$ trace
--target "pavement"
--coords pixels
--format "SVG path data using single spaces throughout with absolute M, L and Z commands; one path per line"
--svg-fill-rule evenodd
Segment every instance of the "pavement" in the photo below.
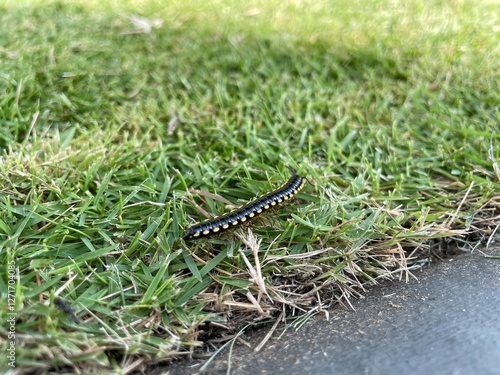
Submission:
M 418 280 L 385 282 L 369 289 L 365 297 L 353 302 L 354 310 L 339 305 L 329 310 L 329 320 L 324 314 L 316 316 L 299 330 L 288 330 L 280 338 L 278 332 L 257 354 L 253 350 L 270 329 L 256 330 L 249 339 L 252 348 L 236 344 L 232 350 L 230 375 L 257 374 L 329 374 L 410 375 L 415 374 L 438 375 L 500 375 L 500 247 L 496 247 L 462 254 L 436 262 L 414 273 Z M 174 375 L 197 374 L 203 362 L 192 360 L 177 362 L 168 366 L 158 367 L 149 373 L 156 375 Z M 228 350 L 219 354 L 201 374 L 211 375 L 228 374 Z M 499 258 L 486 258 L 486 254 Z

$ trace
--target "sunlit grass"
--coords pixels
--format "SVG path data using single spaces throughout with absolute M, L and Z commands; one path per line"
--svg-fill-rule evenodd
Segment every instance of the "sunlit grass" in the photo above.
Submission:
M 282 311 L 306 319 L 319 305 L 340 299 L 347 302 L 381 279 L 410 277 L 410 272 L 429 260 L 435 244 L 445 239 L 469 250 L 493 233 L 498 220 L 500 182 L 498 125 L 500 119 L 498 3 L 465 1 L 442 5 L 416 1 L 285 2 L 197 1 L 96 2 L 86 1 L 4 3 L 0 8 L 0 149 L 0 223 L 1 299 L 7 302 L 9 294 L 7 264 L 16 263 L 15 301 L 18 369 L 131 371 L 156 361 L 186 355 L 191 348 L 241 330 L 247 323 L 275 317 Z M 289 177 L 292 169 L 312 180 L 293 202 L 232 234 L 186 244 L 180 240 L 184 228 L 191 223 L 228 210 L 280 185 Z M 55 297 L 70 303 L 80 323 L 56 306 Z M 230 206 L 199 192 L 213 193 L 234 203 Z M 8 311 L 5 302 L 0 317 L 5 323 Z M 7 337 L 7 325 L 1 323 L 0 336 Z

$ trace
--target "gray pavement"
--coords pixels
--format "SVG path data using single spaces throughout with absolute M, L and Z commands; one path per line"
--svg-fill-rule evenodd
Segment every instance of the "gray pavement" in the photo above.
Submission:
M 330 310 L 330 320 L 326 320 L 324 315 L 315 317 L 298 331 L 289 330 L 280 339 L 274 338 L 258 353 L 245 346 L 235 346 L 231 359 L 231 374 L 370 374 L 401 375 L 421 374 L 430 375 L 463 374 L 500 375 L 500 259 L 487 259 L 482 253 L 500 257 L 500 247 L 455 256 L 435 263 L 416 273 L 418 281 L 402 282 L 386 282 L 370 289 L 365 297 L 353 303 L 355 311 L 338 306 Z M 197 374 L 202 362 L 187 361 L 156 369 L 153 374 Z M 202 374 L 227 374 L 228 351 L 220 354 Z M 253 349 L 268 331 L 264 329 L 255 333 L 249 340 Z

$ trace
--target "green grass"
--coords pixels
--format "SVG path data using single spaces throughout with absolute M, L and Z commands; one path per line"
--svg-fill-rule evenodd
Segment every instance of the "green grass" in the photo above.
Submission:
M 17 369 L 22 372 L 62 370 L 131 372 L 159 360 L 181 356 L 214 337 L 229 337 L 248 323 L 285 311 L 302 323 L 319 304 L 338 299 L 347 302 L 381 279 L 402 278 L 431 258 L 436 242 L 453 241 L 470 250 L 494 232 L 499 216 L 500 169 L 499 6 L 496 2 L 472 1 L 433 4 L 423 1 L 348 1 L 222 2 L 193 1 L 173 2 L 28 1 L 0 3 L 0 298 L 0 352 L 7 353 L 9 297 L 14 297 Z M 197 192 L 202 189 L 239 205 L 279 185 L 290 176 L 289 167 L 310 178 L 316 186 L 307 186 L 294 203 L 267 214 L 264 220 L 235 233 L 187 244 L 180 240 L 184 227 L 203 218 L 202 209 L 213 216 L 231 207 Z M 128 17 L 131 13 L 164 22 L 147 33 L 136 33 Z M 71 304 L 81 324 L 55 306 L 55 297 Z M 15 264 L 16 273 L 8 275 L 10 264 Z

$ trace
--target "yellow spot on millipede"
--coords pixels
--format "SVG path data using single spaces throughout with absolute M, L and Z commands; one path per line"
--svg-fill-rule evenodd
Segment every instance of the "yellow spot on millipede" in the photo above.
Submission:
M 235 222 L 232 222 L 233 227 L 234 226 L 238 225 L 238 221 L 233 221 Z
M 219 228 L 214 228 L 213 231 L 215 233 L 216 233 L 221 229 Z
M 262 211 L 262 209 L 258 209 L 257 212 L 258 213 L 260 214 Z
M 270 207 L 271 206 L 268 205 L 264 206 L 264 209 L 269 209 Z
M 244 217 L 240 219 L 241 222 L 245 222 L 247 220 L 246 217 Z
M 254 213 L 250 213 L 249 216 L 251 218 L 252 218 L 256 215 Z
M 230 225 L 226 224 L 225 225 L 224 224 L 222 228 L 225 229 L 229 228 L 229 226 Z
M 192 237 L 198 237 L 201 235 L 199 233 L 195 233 Z
M 202 232 L 204 233 L 202 234 L 206 235 L 210 233 L 210 231 L 208 230 L 206 230 Z

